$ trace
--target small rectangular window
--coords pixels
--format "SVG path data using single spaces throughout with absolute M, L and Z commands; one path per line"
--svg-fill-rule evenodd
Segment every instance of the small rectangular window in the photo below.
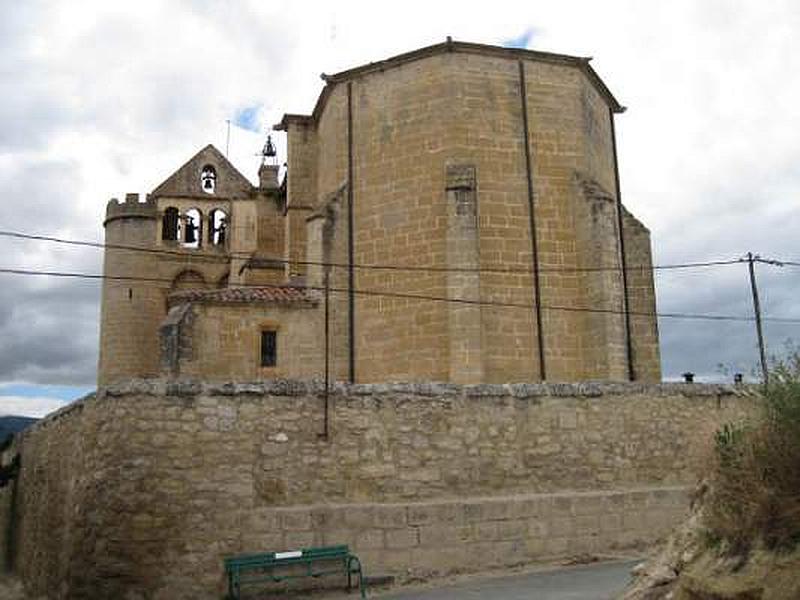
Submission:
M 263 330 L 261 333 L 261 367 L 274 367 L 277 363 L 277 332 L 273 330 Z

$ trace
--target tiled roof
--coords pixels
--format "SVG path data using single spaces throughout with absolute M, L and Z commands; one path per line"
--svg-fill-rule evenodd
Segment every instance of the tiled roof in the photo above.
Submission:
M 311 303 L 316 301 L 315 295 L 306 288 L 293 286 L 279 286 L 250 287 L 230 287 L 211 290 L 193 289 L 174 292 L 169 295 L 169 305 L 175 305 L 184 302 L 217 303 L 229 304 L 268 303 L 290 304 L 295 303 Z

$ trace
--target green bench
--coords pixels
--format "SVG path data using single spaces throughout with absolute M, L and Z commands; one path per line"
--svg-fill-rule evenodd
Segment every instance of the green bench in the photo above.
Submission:
M 357 556 L 351 553 L 347 545 L 326 546 L 328 547 L 306 548 L 296 551 L 241 555 L 223 559 L 228 583 L 228 597 L 232 600 L 239 600 L 242 585 L 266 582 L 277 582 L 300 577 L 318 577 L 324 575 L 342 573 L 347 575 L 348 590 L 352 589 L 352 575 L 358 574 L 358 583 L 362 599 L 366 598 L 361 564 Z

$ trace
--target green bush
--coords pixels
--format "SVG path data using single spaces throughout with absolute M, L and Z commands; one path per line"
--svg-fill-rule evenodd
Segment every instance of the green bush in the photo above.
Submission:
M 714 447 L 716 459 L 710 479 L 711 489 L 706 512 L 706 524 L 710 538 L 722 540 L 733 551 L 745 550 L 759 539 L 771 547 L 792 546 L 800 540 L 800 354 L 794 352 L 788 359 L 775 363 L 770 373 L 769 383 L 763 386 L 758 415 L 752 422 L 742 425 L 726 425 L 716 433 Z

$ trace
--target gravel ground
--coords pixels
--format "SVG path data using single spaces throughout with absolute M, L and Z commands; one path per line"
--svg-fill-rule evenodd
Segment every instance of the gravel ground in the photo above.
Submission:
M 0 600 L 25 600 L 26 598 L 23 592 L 21 584 L 15 579 L 5 575 L 0 575 Z

